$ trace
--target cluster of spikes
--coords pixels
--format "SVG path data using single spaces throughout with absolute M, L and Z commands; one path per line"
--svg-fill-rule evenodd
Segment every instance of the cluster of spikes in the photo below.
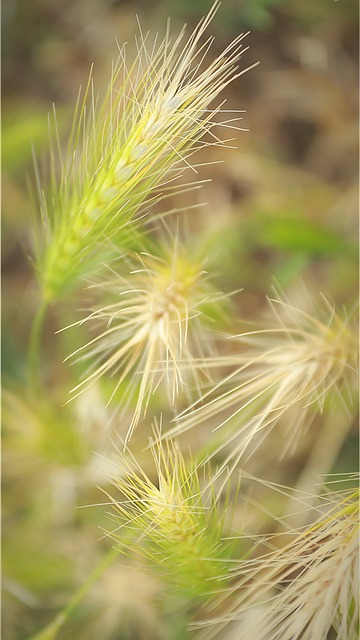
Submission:
M 116 381 L 109 402 L 114 398 L 120 386 L 123 387 L 124 399 L 129 394 L 129 402 L 135 395 L 135 403 L 127 437 L 127 441 L 140 419 L 145 417 L 149 402 L 159 385 L 164 384 L 169 405 L 174 408 L 179 395 L 195 388 L 200 392 L 202 379 L 210 379 L 207 370 L 207 360 L 212 354 L 211 318 L 207 314 L 214 306 L 226 313 L 226 298 L 209 282 L 200 257 L 189 256 L 175 238 L 170 247 L 162 246 L 156 255 L 144 253 L 123 259 L 117 269 L 109 268 L 109 275 L 93 287 L 108 304 L 95 309 L 85 318 L 77 322 L 78 327 L 87 324 L 97 329 L 97 335 L 87 343 L 78 348 L 69 358 L 90 361 L 90 370 L 83 379 L 72 391 L 72 397 L 76 397 L 85 388 L 107 375 L 115 377 Z M 124 413 L 125 403 L 123 399 L 122 408 Z
M 196 173 L 196 165 L 190 160 L 194 153 L 203 146 L 228 144 L 216 134 L 215 127 L 238 129 L 237 121 L 242 118 L 222 110 L 222 103 L 215 107 L 210 106 L 223 89 L 245 71 L 238 69 L 238 62 L 243 51 L 243 33 L 209 64 L 206 60 L 214 38 L 201 39 L 219 6 L 217 1 L 206 17 L 201 22 L 186 42 L 184 28 L 173 41 L 168 30 L 161 43 L 156 36 L 151 43 L 149 34 L 142 34 L 137 45 L 137 57 L 132 65 L 128 65 L 124 49 L 120 48 L 118 60 L 114 67 L 107 94 L 101 104 L 95 93 L 91 73 L 84 95 L 79 94 L 66 154 L 62 153 L 55 122 L 55 142 L 51 156 L 51 185 L 45 194 L 38 178 L 38 199 L 42 217 L 41 234 L 36 239 L 36 267 L 44 300 L 50 302 L 59 298 L 76 284 L 80 276 L 88 276 L 102 260 L 109 261 L 116 247 L 139 246 L 138 221 L 145 215 L 147 208 L 167 195 L 186 188 L 186 184 L 179 185 L 179 179 L 187 168 Z
M 230 584 L 212 605 L 212 610 L 221 610 L 221 615 L 211 617 L 196 624 L 198 631 L 197 640 L 209 640 L 213 638 L 232 640 L 249 635 L 256 640 L 326 640 L 330 635 L 337 640 L 354 640 L 358 636 L 359 624 L 359 489 L 349 488 L 332 491 L 330 482 L 319 495 L 311 525 L 304 526 L 298 531 L 290 530 L 283 534 L 287 542 L 279 544 L 279 537 L 262 538 L 261 543 L 269 546 L 266 552 L 250 559 L 246 558 L 236 567 L 232 567 Z M 300 493 L 295 497 L 299 507 L 303 510 L 311 496 Z M 359 478 L 337 477 L 333 482 L 348 483 Z
M 190 187 L 181 180 L 185 170 L 197 173 L 194 153 L 205 145 L 226 146 L 229 141 L 218 138 L 216 127 L 237 128 L 238 117 L 230 117 L 222 104 L 211 106 L 223 89 L 242 74 L 237 62 L 244 50 L 242 34 L 209 64 L 212 38 L 202 39 L 219 5 L 217 1 L 187 41 L 184 30 L 173 40 L 168 31 L 161 42 L 141 33 L 135 63 L 129 67 L 121 47 L 104 101 L 98 101 L 91 78 L 78 100 L 68 147 L 63 154 L 57 131 L 52 151 L 50 188 L 45 194 L 38 179 L 42 229 L 36 240 L 36 268 L 44 308 L 86 280 L 96 302 L 83 318 L 70 324 L 93 332 L 69 357 L 86 364 L 86 371 L 71 392 L 72 400 L 95 383 L 111 380 L 108 402 L 128 425 L 123 450 L 117 452 L 117 469 L 113 479 L 116 495 L 109 495 L 115 526 L 109 535 L 122 550 L 139 555 L 160 573 L 173 596 L 180 598 L 188 614 L 201 610 L 208 615 L 203 621 L 199 614 L 193 630 L 199 640 L 214 638 L 234 640 L 246 633 L 256 640 L 326 640 L 331 629 L 337 640 L 353 640 L 357 631 L 357 567 L 358 495 L 352 492 L 324 496 L 311 525 L 304 527 L 286 544 L 262 554 L 240 534 L 233 545 L 228 512 L 241 498 L 241 490 L 233 491 L 233 482 L 242 464 L 276 431 L 283 453 L 295 448 L 317 418 L 336 402 L 349 415 L 356 396 L 356 329 L 353 314 L 338 310 L 324 298 L 311 309 L 294 306 L 283 294 L 269 300 L 273 318 L 250 330 L 221 335 L 218 319 L 230 309 L 228 301 L 212 282 L 201 253 L 181 242 L 178 233 L 148 251 L 147 239 L 153 218 L 150 207 L 164 201 L 167 195 Z M 150 410 L 154 396 L 165 391 L 170 427 L 155 430 L 149 445 L 155 468 L 148 474 L 129 448 L 129 441 Z M 197 462 L 182 453 L 181 438 L 207 429 L 207 440 Z M 345 417 L 340 427 L 339 447 L 349 429 L 350 419 Z M 218 355 L 216 346 L 220 341 L 223 354 L 234 348 L 230 356 Z

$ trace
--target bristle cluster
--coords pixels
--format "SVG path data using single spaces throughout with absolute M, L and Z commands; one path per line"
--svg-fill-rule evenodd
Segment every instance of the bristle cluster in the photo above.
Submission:
M 187 40 L 185 28 L 173 39 L 168 27 L 163 40 L 140 32 L 132 65 L 124 47 L 119 50 L 104 99 L 96 97 L 91 71 L 86 89 L 79 93 L 67 149 L 63 151 L 54 115 L 48 191 L 44 191 L 38 168 L 36 209 L 42 215 L 41 230 L 36 236 L 35 261 L 41 296 L 33 321 L 29 348 L 28 393 L 5 397 L 9 453 L 6 470 L 8 480 L 15 483 L 24 470 L 23 458 L 10 453 L 17 446 L 28 455 L 27 476 L 35 479 L 31 503 L 19 501 L 19 513 L 32 526 L 33 512 L 44 513 L 41 492 L 44 476 L 55 486 L 45 503 L 65 532 L 77 495 L 97 478 L 113 484 L 107 490 L 114 528 L 107 533 L 114 545 L 51 623 L 32 640 L 54 640 L 63 624 L 79 621 L 82 635 L 103 638 L 138 635 L 181 639 L 192 629 L 194 640 L 355 640 L 359 633 L 358 576 L 359 491 L 324 492 L 322 483 L 309 495 L 314 473 L 328 475 L 335 461 L 351 468 L 352 459 L 343 445 L 350 432 L 356 398 L 358 338 L 353 312 L 336 309 L 324 297 L 315 306 L 298 287 L 296 306 L 282 294 L 268 300 L 271 313 L 263 324 L 242 324 L 232 315 L 231 340 L 222 340 L 221 330 L 228 324 L 229 298 L 216 289 L 205 269 L 204 252 L 221 243 L 230 255 L 239 239 L 234 210 L 229 213 L 229 227 L 199 243 L 193 230 L 205 228 L 197 219 L 187 242 L 181 243 L 179 228 L 173 237 L 167 214 L 179 213 L 176 202 L 166 203 L 166 198 L 200 186 L 202 180 L 185 183 L 182 173 L 212 161 L 212 153 L 194 161 L 194 154 L 204 147 L 228 145 L 216 130 L 238 129 L 239 111 L 231 115 L 216 100 L 225 87 L 244 72 L 238 69 L 244 35 L 237 36 L 214 60 L 209 60 L 213 39 L 204 35 L 220 4 L 217 0 Z M 43 325 L 49 305 L 86 281 L 90 309 L 78 322 L 73 315 L 67 328 L 76 327 L 70 360 L 77 363 L 79 374 L 70 393 L 69 413 L 58 419 L 57 399 L 63 385 L 51 374 L 49 386 L 41 386 L 39 358 Z M 348 242 L 317 242 L 318 231 L 310 225 L 309 242 L 299 253 L 300 260 L 285 262 L 278 274 L 290 280 L 305 258 L 315 278 L 311 256 L 343 255 Z M 251 222 L 235 250 L 241 264 L 257 259 Z M 69 589 L 77 573 L 53 583 L 49 572 L 50 598 L 35 607 L 47 619 L 46 606 L 53 606 L 55 588 Z M 109 480 L 105 434 L 122 443 Z M 157 412 L 171 427 L 154 429 L 149 448 L 145 434 Z M 259 488 L 253 491 L 255 477 L 245 468 L 256 450 L 252 465 L 275 480 L 258 479 Z M 186 457 L 175 437 L 200 427 L 186 443 L 193 449 Z M 78 606 L 88 592 L 90 614 L 84 626 Z M 243 185 L 246 192 L 259 182 L 255 165 Z M 296 451 L 298 457 L 290 471 L 280 456 Z M 141 420 L 135 441 L 140 456 L 130 453 L 129 441 Z M 111 565 L 118 553 L 125 553 L 127 568 Z M 286 239 L 269 245 L 271 252 L 294 243 Z M 79 520 L 80 544 L 89 527 L 87 521 Z M 137 586 L 144 577 L 143 603 L 136 592 Z M 94 445 L 100 444 L 99 467 L 94 462 Z M 272 431 L 272 445 L 257 449 Z M 19 573 L 27 590 L 27 565 Z M 278 491 L 275 500 L 266 498 L 268 488 Z M 298 488 L 293 491 L 284 486 L 287 477 Z M 239 477 L 247 484 L 238 499 Z M 239 175 L 238 157 L 234 157 L 234 176 Z M 236 527 L 228 525 L 232 515 L 237 516 Z M 16 598 L 23 593 L 14 580 Z M 177 620 L 166 620 L 176 608 Z M 248 283 L 258 270 L 250 268 Z M 81 402 L 70 405 L 85 390 Z M 129 627 L 123 620 L 129 611 Z M 98 590 L 91 588 L 100 577 Z
M 114 375 L 117 389 L 131 375 L 129 383 L 132 389 L 137 388 L 138 393 L 128 436 L 146 411 L 149 399 L 160 383 L 164 383 L 171 407 L 181 391 L 190 396 L 206 373 L 206 366 L 197 366 L 196 360 L 203 360 L 211 355 L 211 325 L 207 316 L 213 306 L 218 314 L 222 305 L 221 295 L 209 282 L 201 262 L 188 255 L 176 240 L 166 251 L 162 249 L 162 258 L 147 254 L 142 254 L 126 261 L 126 268 L 130 270 L 128 276 L 122 275 L 122 270 L 111 270 L 111 277 L 97 285 L 98 291 L 108 304 L 97 309 L 78 324 L 96 324 L 98 335 L 72 355 L 79 358 L 92 360 L 92 369 L 82 382 L 73 389 L 73 395 L 77 395 L 86 387 L 104 375 Z
M 257 640 L 326 640 L 330 637 L 339 640 L 354 640 L 358 637 L 359 627 L 359 490 L 350 490 L 343 492 L 323 494 L 315 522 L 295 537 L 295 532 L 290 534 L 291 542 L 276 550 L 272 550 L 259 557 L 244 561 L 239 567 L 232 593 L 224 591 L 218 602 L 219 616 L 198 625 L 198 640 L 220 639 L 235 640 L 251 630 L 251 639 Z
M 93 270 L 95 257 L 100 265 L 101 250 L 108 256 L 111 243 L 124 248 L 135 228 L 134 220 L 141 209 L 169 191 L 180 188 L 176 181 L 187 167 L 193 168 L 188 158 L 202 145 L 225 145 L 212 130 L 215 125 L 221 124 L 228 128 L 236 128 L 236 119 L 214 118 L 222 106 L 208 107 L 222 90 L 242 72 L 237 72 L 237 62 L 242 52 L 242 36 L 237 37 L 211 64 L 206 59 L 212 38 L 202 42 L 202 37 L 217 8 L 216 2 L 206 19 L 201 21 L 187 42 L 184 41 L 185 30 L 172 42 L 168 32 L 163 41 L 150 43 L 148 35 L 142 35 L 137 47 L 137 58 L 132 66 L 128 66 L 124 50 L 120 50 L 118 62 L 113 71 L 107 94 L 101 106 L 95 97 L 91 77 L 83 99 L 79 99 L 75 113 L 73 128 L 65 158 L 61 154 L 56 129 L 51 168 L 52 182 L 49 192 L 45 194 L 38 178 L 38 191 L 43 220 L 43 237 L 37 241 L 37 268 L 44 299 L 50 301 L 57 298 L 77 281 L 78 277 Z
M 213 496 L 206 496 L 200 481 L 200 470 L 192 463 L 188 466 L 176 442 L 170 441 L 163 446 L 153 445 L 152 450 L 157 476 L 152 480 L 128 453 L 121 455 L 118 477 L 114 478 L 115 485 L 122 495 L 122 499 L 112 498 L 116 512 L 115 519 L 123 537 L 125 527 L 131 530 L 139 542 L 134 544 L 140 554 L 154 562 L 163 578 L 174 588 L 174 595 L 192 599 L 210 594 L 226 582 L 229 572 L 227 560 L 229 556 L 229 545 L 221 539 L 224 516 L 220 514 Z M 119 534 L 115 529 L 114 538 Z
M 338 640 L 348 640 L 356 637 L 359 629 L 359 495 L 356 491 L 334 507 L 331 512 L 300 538 L 288 551 L 289 568 L 280 571 L 277 582 L 282 585 L 281 592 L 273 599 L 271 612 L 267 622 L 273 640 L 311 640 L 315 638 L 326 640 L 332 626 L 334 630 L 334 637 Z
M 232 428 L 226 431 L 225 439 L 233 443 L 230 458 L 238 460 L 251 448 L 252 453 L 268 431 L 280 422 L 288 424 L 287 437 L 283 449 L 285 450 L 298 441 L 305 428 L 309 426 L 317 410 L 322 412 L 330 396 L 338 395 L 347 412 L 347 402 L 356 397 L 357 365 L 357 338 L 356 323 L 344 313 L 337 312 L 326 300 L 322 308 L 310 314 L 282 300 L 270 300 L 273 316 L 265 329 L 259 329 L 236 336 L 235 340 L 240 344 L 241 351 L 219 362 L 233 368 L 232 372 L 201 399 L 201 406 L 195 405 L 184 413 L 173 433 L 182 432 L 218 415 L 221 419 L 218 428 L 231 421 Z

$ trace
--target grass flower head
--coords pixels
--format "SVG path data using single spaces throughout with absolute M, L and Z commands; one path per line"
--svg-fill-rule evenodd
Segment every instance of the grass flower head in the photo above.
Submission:
M 321 497 L 314 523 L 298 532 L 289 532 L 292 541 L 279 549 L 274 549 L 270 542 L 270 552 L 244 562 L 238 570 L 238 579 L 226 603 L 226 591 L 220 598 L 225 606 L 217 619 L 205 621 L 202 629 L 199 623 L 199 640 L 209 640 L 213 638 L 223 638 L 234 640 L 242 636 L 246 628 L 249 632 L 248 623 L 252 624 L 251 637 L 256 640 L 326 640 L 330 637 L 336 640 L 354 640 L 358 637 L 359 623 L 359 490 L 351 489 L 334 493 L 327 490 Z
M 139 553 L 151 560 L 164 579 L 171 585 L 176 595 L 193 600 L 213 593 L 226 581 L 229 571 L 230 547 L 227 541 L 222 540 L 226 510 L 221 514 L 214 495 L 205 492 L 202 487 L 200 469 L 193 462 L 187 463 L 176 442 L 168 441 L 163 444 L 154 443 L 151 448 L 155 466 L 155 475 L 153 479 L 147 475 L 136 461 L 128 452 L 121 454 L 118 476 L 114 478 L 114 484 L 122 496 L 120 500 L 112 498 L 115 509 L 115 521 L 118 527 L 112 535 L 116 538 L 120 530 L 123 539 L 123 528 L 127 527 L 138 540 L 136 547 Z
M 324 299 L 322 308 L 309 313 L 281 299 L 270 299 L 274 319 L 265 328 L 241 334 L 235 337 L 241 347 L 241 352 L 219 362 L 232 367 L 233 371 L 180 417 L 179 425 L 170 433 L 182 432 L 218 415 L 222 418 L 218 430 L 231 421 L 224 438 L 225 445 L 232 443 L 232 451 L 228 458 L 239 460 L 252 444 L 252 453 L 268 431 L 281 421 L 287 424 L 287 439 L 283 450 L 295 445 L 318 411 L 323 412 L 330 397 L 335 395 L 339 397 L 346 411 L 349 412 L 349 404 L 356 396 L 356 384 L 358 367 L 357 356 L 357 330 L 352 317 L 337 311 Z
M 332 506 L 329 512 L 299 538 L 289 551 L 289 568 L 281 571 L 278 578 L 282 588 L 272 603 L 272 611 L 267 621 L 269 633 L 274 640 L 311 640 L 315 638 L 326 640 L 332 627 L 336 640 L 347 640 L 357 637 L 359 629 L 359 494 L 357 490 L 340 499 L 334 496 Z
M 191 255 L 175 240 L 171 246 L 162 250 L 162 258 L 143 253 L 126 265 L 131 270 L 128 276 L 122 275 L 122 271 L 111 271 L 110 278 L 96 286 L 103 297 L 108 300 L 108 304 L 97 309 L 78 324 L 91 323 L 101 327 L 96 337 L 75 352 L 77 357 L 91 360 L 91 370 L 82 382 L 73 389 L 72 394 L 76 395 L 86 387 L 106 374 L 116 376 L 116 389 L 129 379 L 129 388 L 134 389 L 138 385 L 138 393 L 128 436 L 141 418 L 145 414 L 150 398 L 161 382 L 165 384 L 170 405 L 173 406 L 180 392 L 190 393 L 199 386 L 206 373 L 206 365 L 199 367 L 196 360 L 205 361 L 212 352 L 212 339 L 211 313 L 219 318 L 219 309 L 224 308 L 223 297 L 210 283 L 201 260 Z
M 120 49 L 118 62 L 114 67 L 106 96 L 102 103 L 96 98 L 91 77 L 82 99 L 78 99 L 66 155 L 62 153 L 56 129 L 51 157 L 51 185 L 45 193 L 38 178 L 39 205 L 42 216 L 42 229 L 36 243 L 36 266 L 44 301 L 52 301 L 76 283 L 79 276 L 90 273 L 109 253 L 111 245 L 124 246 L 139 210 L 155 198 L 164 196 L 169 189 L 179 189 L 175 182 L 187 167 L 191 168 L 190 157 L 201 145 L 224 145 L 213 130 L 222 118 L 214 118 L 222 106 L 210 107 L 211 103 L 226 86 L 242 73 L 236 65 L 242 52 L 242 35 L 236 38 L 222 53 L 209 63 L 207 59 L 213 38 L 203 41 L 203 36 L 219 5 L 216 1 L 207 17 L 202 19 L 189 38 L 185 41 L 185 29 L 173 40 L 168 30 L 162 42 L 140 33 L 135 63 L 128 66 L 124 49 Z M 238 118 L 230 119 L 224 112 L 223 127 L 236 128 Z

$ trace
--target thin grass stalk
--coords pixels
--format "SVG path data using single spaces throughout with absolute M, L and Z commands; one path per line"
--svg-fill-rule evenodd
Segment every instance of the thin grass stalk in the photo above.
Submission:
M 119 555 L 119 550 L 112 546 L 105 554 L 93 570 L 85 582 L 73 595 L 67 604 L 44 629 L 29 638 L 29 640 L 54 640 L 64 625 L 71 617 L 85 598 L 91 588 L 98 580 Z
M 28 379 L 28 387 L 33 393 L 37 393 L 41 387 L 40 355 L 42 350 L 41 343 L 43 327 L 48 309 L 48 301 L 42 300 L 37 308 L 32 322 L 28 348 L 27 373 Z

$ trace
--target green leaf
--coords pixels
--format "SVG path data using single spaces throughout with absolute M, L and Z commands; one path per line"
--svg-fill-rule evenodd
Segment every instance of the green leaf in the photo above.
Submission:
M 357 247 L 342 236 L 329 229 L 297 216 L 283 216 L 279 217 L 269 216 L 259 216 L 256 225 L 258 228 L 258 243 L 265 247 L 280 250 L 295 252 L 317 257 L 326 257 L 345 256 L 355 257 L 357 253 Z

